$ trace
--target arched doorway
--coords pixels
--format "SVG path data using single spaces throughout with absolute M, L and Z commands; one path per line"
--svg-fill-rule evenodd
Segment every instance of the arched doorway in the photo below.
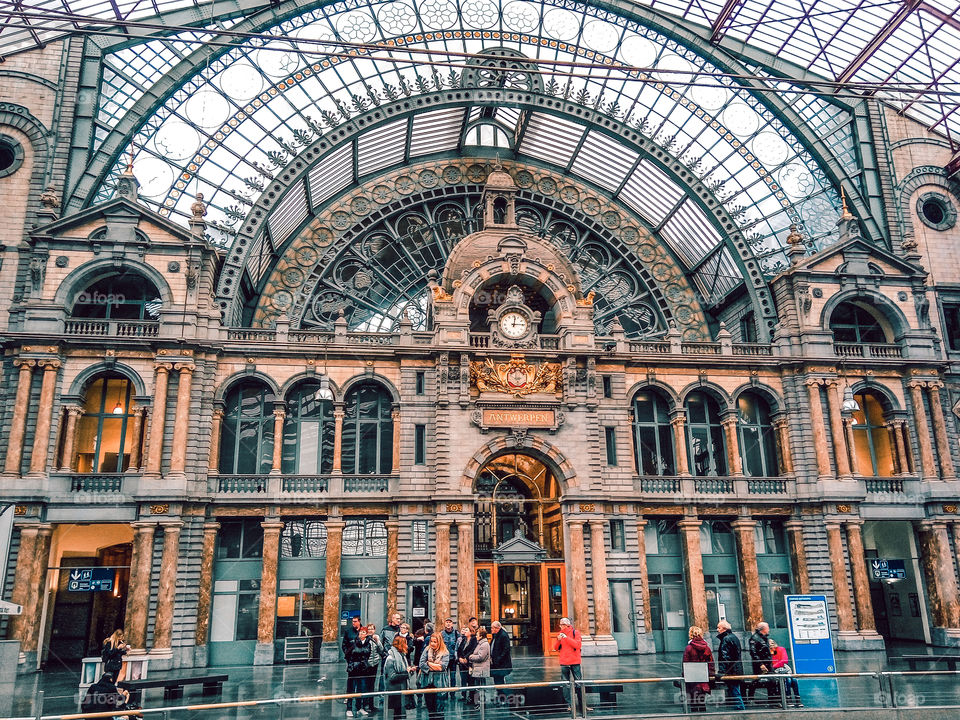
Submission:
M 559 619 L 566 614 L 566 595 L 561 507 L 559 503 L 560 487 L 558 479 L 551 469 L 536 457 L 522 453 L 507 453 L 491 459 L 481 470 L 474 485 L 476 526 L 475 554 L 476 562 L 477 613 L 480 624 L 488 627 L 493 620 L 499 620 L 511 636 L 515 648 L 535 654 L 552 653 L 550 637 L 559 630 Z

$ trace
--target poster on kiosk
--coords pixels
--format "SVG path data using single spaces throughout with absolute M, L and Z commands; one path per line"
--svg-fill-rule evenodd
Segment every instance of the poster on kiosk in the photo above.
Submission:
M 786 595 L 785 600 L 790 639 L 791 668 L 795 674 L 832 674 L 837 672 L 836 663 L 830 630 L 830 621 L 826 595 Z M 839 700 L 837 681 L 826 678 L 798 679 L 800 695 L 806 707 L 836 707 Z

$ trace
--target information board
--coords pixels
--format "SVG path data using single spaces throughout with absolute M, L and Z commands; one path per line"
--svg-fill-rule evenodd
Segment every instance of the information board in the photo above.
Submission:
M 73 592 L 112 591 L 114 587 L 115 570 L 111 568 L 81 568 L 70 568 L 67 586 L 67 590 Z
M 796 674 L 831 674 L 836 672 L 836 663 L 830 630 L 829 610 L 826 595 L 786 595 L 785 600 L 791 650 L 791 667 Z M 798 680 L 801 698 L 807 707 L 836 707 L 839 700 L 836 680 L 826 679 Z

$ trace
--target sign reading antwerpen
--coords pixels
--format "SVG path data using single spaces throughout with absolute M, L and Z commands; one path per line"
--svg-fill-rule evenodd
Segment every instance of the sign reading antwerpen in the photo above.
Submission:
M 827 598 L 823 595 L 787 595 L 785 599 L 791 650 L 791 669 L 798 674 L 832 674 L 836 672 L 836 662 L 832 642 Z M 835 680 L 819 678 L 808 680 L 798 680 L 800 693 L 805 705 L 809 707 L 835 707 L 838 700 L 838 688 Z
M 487 427 L 553 428 L 556 424 L 556 418 L 554 409 L 488 409 L 483 409 L 482 424 Z
M 73 592 L 111 591 L 114 587 L 114 579 L 115 571 L 111 568 L 81 568 L 70 568 L 67 585 L 67 590 Z

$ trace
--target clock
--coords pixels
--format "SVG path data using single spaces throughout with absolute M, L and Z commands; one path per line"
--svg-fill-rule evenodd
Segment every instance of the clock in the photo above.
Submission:
M 529 329 L 529 321 L 525 315 L 517 311 L 510 311 L 505 313 L 500 317 L 499 324 L 500 331 L 504 337 L 514 340 L 524 337 Z

